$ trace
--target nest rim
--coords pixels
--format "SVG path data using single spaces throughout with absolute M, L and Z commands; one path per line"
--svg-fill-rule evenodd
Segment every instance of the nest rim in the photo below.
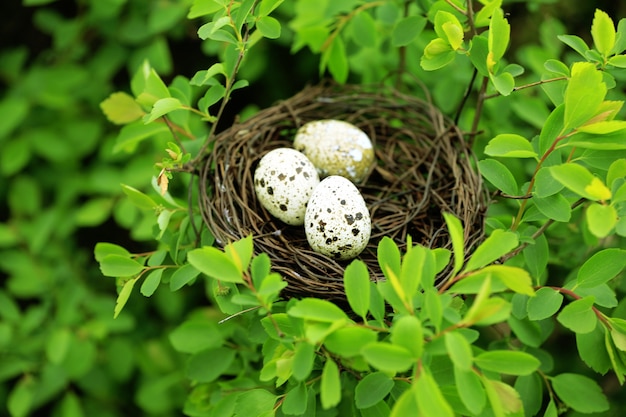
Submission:
M 337 261 L 313 251 L 308 245 L 303 226 L 290 226 L 271 216 L 256 199 L 253 182 L 254 170 L 260 158 L 268 151 L 280 147 L 292 147 L 296 129 L 309 121 L 325 119 L 344 120 L 362 129 L 371 139 L 375 149 L 375 161 L 362 181 L 356 184 L 363 196 L 372 218 L 372 233 L 367 247 L 357 258 L 366 263 L 372 281 L 384 280 L 384 276 L 378 265 L 377 245 L 384 236 L 390 237 L 403 251 L 410 235 L 413 244 L 451 249 L 451 242 L 441 212 L 450 212 L 459 217 L 464 226 L 464 243 L 467 250 L 477 245 L 483 238 L 487 195 L 480 176 L 475 169 L 475 159 L 460 129 L 431 103 L 388 87 L 356 85 L 321 84 L 306 87 L 295 95 L 257 113 L 249 119 L 235 124 L 217 135 L 212 143 L 212 149 L 199 167 L 200 209 L 204 223 L 222 248 L 227 243 L 252 235 L 255 254 L 268 253 L 273 271 L 278 272 L 290 284 L 282 291 L 286 297 L 312 296 L 344 302 L 343 273 L 350 261 Z M 450 279 L 451 264 L 437 276 L 438 285 Z

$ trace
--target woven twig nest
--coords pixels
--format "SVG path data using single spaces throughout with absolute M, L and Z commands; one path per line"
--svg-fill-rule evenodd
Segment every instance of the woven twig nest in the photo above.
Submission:
M 213 149 L 200 168 L 200 205 L 204 221 L 220 246 L 252 234 L 256 253 L 265 252 L 270 256 L 274 270 L 280 273 L 289 284 L 284 291 L 284 295 L 300 297 L 309 296 L 346 301 L 343 286 L 343 272 L 349 262 L 336 261 L 311 250 L 305 236 L 304 227 L 289 226 L 272 217 L 257 201 L 253 181 L 254 171 L 259 160 L 268 151 L 280 147 L 291 147 L 296 130 L 306 122 L 324 119 L 338 119 L 352 123 L 368 134 L 374 144 L 376 162 L 365 179 L 357 185 L 371 213 L 372 231 L 370 242 L 358 258 L 365 262 L 373 280 L 384 279 L 376 257 L 378 243 L 385 236 L 392 238 L 402 250 L 410 234 L 413 241 L 430 247 L 452 247 L 441 212 L 453 212 L 464 223 L 466 247 L 472 248 L 482 237 L 485 196 L 480 177 L 472 167 L 472 157 L 460 131 L 432 105 L 422 100 L 392 90 L 359 86 L 322 85 L 306 88 L 296 95 L 260 112 L 249 120 L 234 125 L 216 137 Z M 448 267 L 437 279 L 444 282 L 450 272 Z

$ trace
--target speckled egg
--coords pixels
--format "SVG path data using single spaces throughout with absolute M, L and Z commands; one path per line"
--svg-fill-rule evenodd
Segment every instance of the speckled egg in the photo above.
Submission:
M 305 218 L 305 231 L 308 242 L 313 250 L 338 260 L 346 260 L 358 256 L 368 244 L 371 233 L 371 218 L 364 200 L 356 186 L 349 180 L 341 176 L 329 176 L 321 181 L 312 194 L 306 209 Z
M 315 166 L 308 160 L 306 156 L 294 149 L 288 148 L 277 148 L 264 155 L 260 160 L 255 170 L 254 177 L 255 192 L 259 201 L 271 215 L 290 225 L 303 225 L 307 203 L 314 190 L 320 181 Z
M 362 180 L 369 170 L 374 160 L 374 152 L 372 143 L 367 134 L 353 124 L 343 121 L 331 119 L 313 121 L 305 124 L 297 131 L 294 140 L 294 147 L 306 155 L 315 166 L 322 178 L 332 175 L 344 176 L 354 182 L 358 182 Z

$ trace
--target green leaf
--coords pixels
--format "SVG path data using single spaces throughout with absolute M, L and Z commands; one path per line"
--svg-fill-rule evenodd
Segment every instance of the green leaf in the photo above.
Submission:
M 220 10 L 223 6 L 216 2 L 207 2 L 203 0 L 194 0 L 194 1 L 187 16 L 188 19 L 194 19 L 202 16 L 211 15 Z
M 594 64 L 589 62 L 577 62 L 572 65 L 571 77 L 567 85 L 565 92 L 564 103 L 565 107 L 564 120 L 564 128 L 567 130 L 580 127 L 595 115 L 606 95 L 607 89 L 606 85 L 603 81 L 601 72 L 597 70 Z
M 159 123 L 146 125 L 141 121 L 137 121 L 130 124 L 123 126 L 117 138 L 113 151 L 115 153 L 122 151 L 129 152 L 133 152 L 139 143 L 144 140 L 159 134 L 160 133 L 168 132 L 168 128 L 165 124 Z
M 489 143 L 485 148 L 485 152 L 487 155 L 501 157 L 526 158 L 536 158 L 537 154 L 533 149 L 529 141 L 525 138 L 519 135 L 513 134 L 500 134 L 489 141 Z
M 592 370 L 604 375 L 611 367 L 611 359 L 606 349 L 602 348 L 605 342 L 605 327 L 600 323 L 598 323 L 593 331 L 588 333 L 575 333 L 577 349 L 580 357 Z
M 626 179 L 626 159 L 622 158 L 623 159 L 618 159 L 613 162 L 609 167 L 606 177 L 606 184 L 610 187 L 614 187 L 615 180 Z M 612 197 L 615 198 L 615 196 Z
M 308 396 L 306 384 L 300 383 L 287 392 L 285 397 L 281 408 L 282 412 L 286 415 L 295 415 L 302 416 L 306 412 L 307 406 L 307 396 Z
M 369 273 L 365 264 L 359 260 L 353 260 L 346 268 L 344 272 L 344 284 L 345 292 L 349 305 L 355 313 L 365 319 L 369 308 L 370 300 L 370 290 L 371 292 Z
M 248 417 L 252 416 L 265 417 L 274 416 L 273 411 L 278 397 L 265 389 L 251 389 L 244 392 L 237 397 L 234 417 Z
M 421 358 L 424 344 L 424 332 L 421 324 L 418 318 L 412 315 L 404 315 L 395 320 L 391 329 L 391 339 L 392 344 L 404 347 L 412 354 L 415 360 Z
M 608 14 L 596 8 L 591 29 L 591 33 L 595 47 L 605 58 L 610 54 L 615 44 L 616 36 L 616 32 L 614 24 Z
M 276 39 L 280 37 L 281 33 L 281 25 L 279 21 L 275 18 L 270 16 L 262 16 L 257 20 L 256 24 L 257 28 L 265 38 L 272 39 Z
M 393 373 L 398 372 L 403 372 L 408 370 L 417 362 L 413 359 L 413 355 L 405 347 L 383 342 L 374 342 L 364 347 L 361 352 L 366 361 L 379 370 L 385 372 L 389 372 Z
M 486 326 L 505 321 L 509 318 L 511 310 L 511 304 L 507 301 L 498 297 L 492 297 L 494 298 L 489 298 L 480 303 L 474 303 L 462 321 L 471 325 Z
M 514 196 L 517 195 L 519 188 L 517 183 L 511 171 L 502 163 L 494 159 L 485 159 L 478 162 L 478 167 L 480 172 L 483 177 L 497 188 L 506 194 Z
M 66 327 L 55 330 L 47 341 L 45 350 L 46 356 L 51 363 L 58 365 L 65 359 L 72 340 L 72 334 Z
M 489 27 L 488 44 L 489 54 L 487 62 L 487 65 L 491 73 L 491 68 L 503 57 L 505 52 L 508 47 L 510 38 L 510 26 L 501 8 L 496 8 L 492 16 Z
M 103 242 L 99 242 L 95 245 L 94 252 L 94 256 L 97 262 L 101 262 L 107 255 L 116 255 L 123 256 L 128 258 L 132 257 L 131 256 L 130 252 L 123 247 L 119 245 L 111 243 Z
M 170 291 L 176 291 L 183 287 L 199 275 L 200 271 L 198 270 L 190 264 L 186 264 L 175 270 L 173 274 L 170 279 Z
M 500 381 L 492 380 L 484 376 L 481 376 L 493 413 L 497 417 L 511 414 L 514 415 L 519 416 L 523 415 L 523 405 L 518 392 L 516 391 L 509 385 Z
M 426 248 L 422 246 L 415 246 L 408 248 L 403 258 L 401 267 L 400 282 L 404 293 L 409 299 L 415 294 L 419 285 L 425 280 L 424 286 L 430 286 L 434 280 L 435 274 L 434 268 L 435 264 L 434 255 Z
M 481 353 L 474 358 L 474 363 L 483 370 L 512 375 L 528 375 L 533 373 L 539 368 L 540 362 L 537 358 L 525 352 L 504 350 L 495 350 Z
M 387 279 L 391 278 L 386 274 L 389 270 L 397 277 L 399 277 L 401 273 L 401 254 L 395 242 L 389 237 L 385 236 L 380 241 L 377 248 L 377 259 L 382 271 Z
M 403 391 L 399 396 L 394 404 L 389 417 L 403 417 L 410 416 L 414 415 L 418 407 L 417 402 L 416 387 L 415 383 L 408 388 Z
M 465 337 L 458 331 L 453 331 L 445 334 L 444 340 L 447 352 L 455 367 L 461 371 L 469 371 L 472 369 L 473 361 L 473 356 L 471 346 Z
M 160 284 L 161 280 L 164 271 L 163 267 L 158 269 L 153 269 L 145 278 L 140 288 L 140 293 L 146 297 L 149 297 L 154 294 L 154 293 Z
M 626 251 L 621 249 L 613 248 L 610 248 L 599 251 L 586 260 L 579 270 L 577 276 L 577 287 L 586 288 L 596 287 L 609 281 L 619 274 L 626 266 Z
M 141 118 L 145 113 L 141 107 L 137 103 L 133 97 L 123 92 L 114 92 L 106 99 L 99 104 L 101 109 L 109 121 L 115 124 L 128 124 Z
M 282 4 L 284 0 L 262 0 L 259 6 L 258 13 L 259 15 L 264 16 L 268 15 L 271 13 Z
M 603 134 L 601 135 L 581 132 L 573 135 L 564 143 L 570 147 L 575 147 L 587 149 L 602 150 L 622 150 L 626 149 L 626 142 L 623 130 L 611 133 Z
M 416 15 L 404 17 L 397 21 L 392 30 L 391 37 L 392 46 L 397 47 L 405 46 L 411 43 L 418 37 L 425 27 L 427 21 L 424 17 Z
M 533 202 L 540 213 L 551 219 L 561 222 L 568 222 L 571 217 L 571 206 L 568 200 L 560 193 L 542 197 L 534 197 Z
M 535 176 L 535 183 L 532 191 L 534 196 L 541 198 L 548 197 L 556 194 L 560 192 L 564 187 L 564 186 L 551 175 L 549 168 L 545 167 L 541 167 L 537 172 Z
M 605 411 L 609 409 L 609 404 L 607 399 L 603 393 L 601 388 L 594 380 L 582 375 L 571 373 L 563 373 L 551 378 L 552 386 L 559 398 L 567 405 L 578 412 L 585 413 L 593 413 Z
M 596 203 L 591 203 L 587 208 L 585 213 L 588 227 L 590 232 L 595 236 L 599 238 L 607 237 L 616 225 L 619 218 L 617 211 L 612 205 L 604 205 Z
M 534 296 L 535 292 L 533 288 L 531 277 L 527 271 L 521 268 L 504 265 L 491 265 L 483 268 L 479 273 L 484 274 L 491 274 L 491 276 L 505 285 L 509 289 L 517 293 L 530 296 Z
M 423 369 L 416 381 L 414 382 L 416 399 L 419 412 L 421 417 L 454 417 L 454 413 L 448 402 L 447 402 L 440 389 L 438 384 L 427 369 Z
M 331 358 L 327 358 L 322 371 L 320 389 L 320 398 L 323 409 L 329 409 L 336 406 L 341 400 L 341 384 L 339 370 L 336 363 Z
M 583 39 L 575 35 L 558 35 L 557 38 L 565 44 L 574 50 L 582 56 L 586 58 L 586 54 L 589 48 Z
M 164 98 L 171 97 L 170 93 L 166 85 L 155 71 L 146 60 L 133 77 L 131 81 L 131 89 L 136 98 L 137 103 L 146 108 L 152 108 L 157 101 Z
M 128 277 L 136 275 L 143 271 L 144 265 L 135 260 L 123 255 L 111 254 L 105 256 L 100 262 L 100 270 L 104 276 L 115 277 Z
M 219 347 L 224 343 L 224 338 L 215 323 L 204 320 L 196 319 L 190 319 L 185 321 L 173 330 L 169 335 L 169 340 L 176 351 L 189 354 L 193 354 L 210 349 Z
M 618 68 L 626 68 L 626 55 L 616 55 L 609 58 L 608 63 L 608 64 Z
M 448 212 L 444 212 L 443 215 L 445 221 L 451 238 L 454 257 L 454 267 L 453 274 L 455 274 L 461 270 L 464 262 L 464 235 L 462 223 L 456 216 Z
M 626 121 L 616 120 L 603 120 L 601 121 L 587 124 L 578 128 L 577 130 L 578 132 L 587 133 L 591 135 L 605 135 L 615 133 L 619 133 L 623 134 L 626 129 Z
M 480 379 L 474 370 L 462 370 L 455 366 L 454 371 L 455 384 L 459 395 L 463 403 L 472 414 L 476 415 L 480 415 L 486 404 L 486 393 L 481 383 Z
M 611 192 L 598 177 L 596 177 L 586 168 L 580 165 L 572 163 L 568 163 L 550 167 L 550 171 L 554 178 L 561 183 L 567 188 L 583 197 L 593 201 L 602 200 L 609 200 L 611 197 Z
M 360 409 L 372 407 L 385 398 L 390 392 L 394 385 L 393 379 L 383 372 L 374 372 L 368 374 L 357 383 L 355 390 L 355 401 L 356 407 Z
M 503 96 L 507 96 L 511 94 L 515 87 L 515 82 L 514 78 L 512 74 L 508 72 L 502 72 L 498 74 L 490 74 L 490 79 L 494 86 L 497 91 Z
M 353 326 L 341 328 L 329 334 L 326 338 L 324 342 L 325 347 L 331 352 L 345 358 L 349 358 L 359 355 L 362 348 L 370 343 L 377 341 L 377 334 L 373 330 L 366 328 Z
M 233 262 L 241 274 L 248 269 L 253 253 L 254 248 L 252 235 L 251 234 L 243 238 L 227 244 L 224 248 L 224 252 Z
M 518 243 L 518 238 L 516 234 L 512 232 L 508 232 L 500 229 L 495 229 L 489 237 L 478 246 L 467 263 L 464 269 L 467 272 L 479 269 L 495 261 L 499 258 L 517 247 Z
M 376 22 L 369 13 L 365 11 L 361 11 L 355 15 L 351 22 L 352 33 L 355 43 L 363 47 L 372 47 L 376 46 L 377 38 Z
M 298 381 L 305 381 L 309 376 L 312 370 L 315 357 L 315 348 L 313 345 L 306 342 L 302 342 L 296 345 L 295 351 L 292 364 L 292 376 Z
M 614 317 L 616 318 L 608 318 L 611 326 L 611 337 L 616 347 L 621 351 L 626 352 L 626 320 L 620 318 Z
M 121 183 L 123 192 L 127 195 L 131 202 L 136 206 L 141 209 L 155 209 L 158 205 L 153 199 L 142 192 L 132 187 Z
M 117 297 L 115 306 L 114 311 L 114 318 L 117 318 L 120 313 L 127 302 L 132 292 L 134 285 L 137 281 L 137 278 L 126 281 Z M 115 256 L 114 254 L 110 256 Z
M 446 41 L 440 38 L 436 38 L 426 45 L 423 56 L 421 57 L 420 64 L 422 68 L 427 71 L 433 71 L 441 68 L 449 64 L 455 59 L 456 53 Z
M 535 239 L 533 243 L 529 244 L 522 252 L 527 269 L 535 279 L 535 282 L 539 282 L 539 280 L 546 270 L 548 264 L 549 254 L 549 246 L 546 237 L 542 234 Z
M 144 123 L 148 124 L 149 123 L 173 111 L 181 109 L 183 106 L 181 102 L 178 99 L 169 97 L 157 100 L 154 104 L 151 111 L 148 115 L 144 116 Z
M 561 61 L 554 59 L 548 59 L 544 64 L 544 68 L 549 71 L 559 76 L 570 77 L 570 69 L 566 64 Z
M 289 316 L 295 317 L 323 322 L 329 322 L 331 323 L 340 320 L 344 320 L 348 318 L 344 311 L 334 304 L 326 300 L 315 298 L 305 298 L 295 302 L 288 311 Z
M 535 297 L 532 297 L 528 300 L 527 307 L 528 316 L 530 320 L 542 320 L 552 316 L 559 310 L 562 304 L 563 300 L 561 293 L 549 287 L 543 287 L 536 291 Z
M 333 77 L 335 81 L 341 84 L 345 83 L 348 77 L 349 71 L 349 66 L 344 42 L 342 38 L 338 36 L 333 39 L 326 51 L 323 53 L 321 62 L 325 65 L 321 68 L 327 68 Z
M 188 252 L 187 257 L 189 263 L 198 270 L 211 278 L 222 281 L 234 283 L 243 283 L 242 275 L 238 267 L 230 257 L 215 247 L 205 246 L 205 247 L 194 249 Z
M 233 349 L 225 347 L 216 347 L 218 348 L 207 349 L 196 353 L 187 360 L 185 375 L 187 378 L 195 383 L 208 383 L 216 380 L 230 368 L 234 361 L 236 352 Z
M 595 329 L 597 321 L 597 317 L 592 309 L 594 304 L 594 296 L 589 296 L 584 298 L 576 300 L 565 306 L 557 316 L 557 320 L 565 327 L 576 333 L 589 333 Z
M 13 386 L 7 398 L 6 407 L 8 410 L 11 417 L 27 417 L 34 405 L 35 394 L 37 389 L 36 382 L 33 377 L 25 376 L 18 380 Z

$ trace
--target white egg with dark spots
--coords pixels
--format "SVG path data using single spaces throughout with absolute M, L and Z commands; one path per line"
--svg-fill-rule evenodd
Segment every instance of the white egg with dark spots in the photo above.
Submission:
M 304 223 L 305 210 L 310 197 L 320 181 L 315 166 L 301 153 L 294 149 L 288 148 L 277 148 L 264 155 L 260 160 L 255 170 L 254 177 L 255 192 L 260 203 L 271 215 L 290 225 L 298 226 Z
M 308 122 L 298 129 L 294 139 L 294 147 L 306 155 L 315 166 L 322 178 L 332 175 L 344 176 L 354 182 L 360 182 L 368 172 L 374 160 L 374 151 L 372 143 L 367 134 L 353 124 L 343 121 L 330 119 Z
M 341 176 L 329 176 L 321 181 L 314 191 L 307 206 L 305 216 L 305 231 L 308 243 L 314 251 L 318 252 L 337 260 L 347 260 L 358 256 L 368 244 L 371 233 L 371 218 L 364 200 L 356 186 L 349 180 Z

